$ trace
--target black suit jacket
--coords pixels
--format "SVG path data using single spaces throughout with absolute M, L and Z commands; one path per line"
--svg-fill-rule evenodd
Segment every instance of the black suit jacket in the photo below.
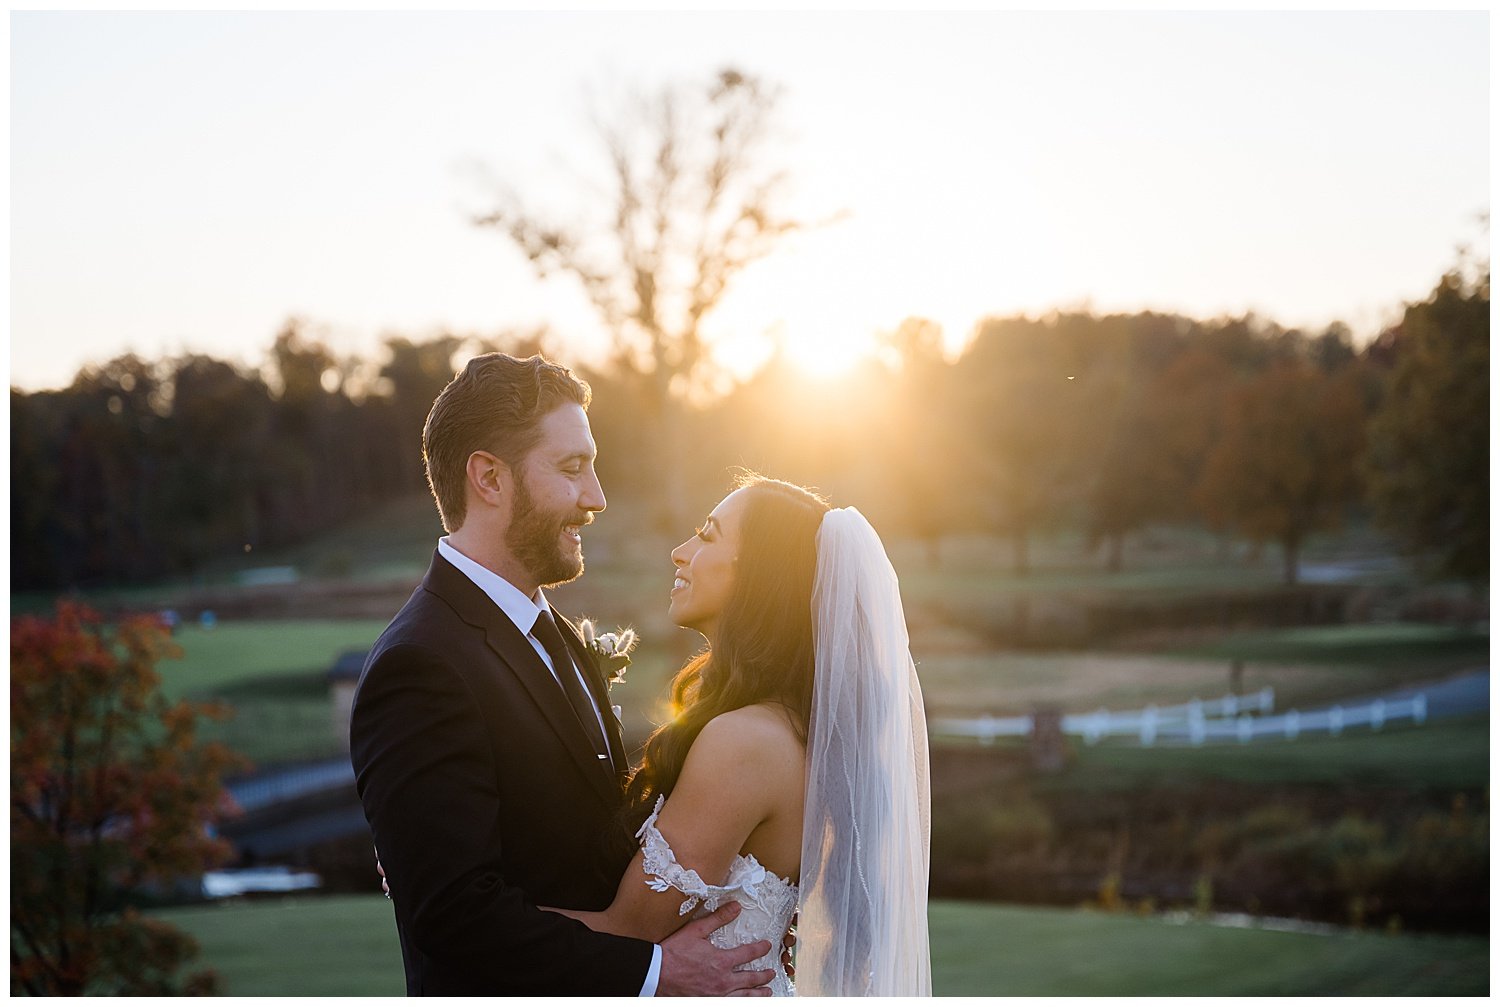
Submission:
M 601 910 L 611 902 L 626 861 L 610 835 L 621 799 L 626 758 L 603 678 L 569 622 L 557 619 L 602 711 L 617 772 L 598 759 L 562 690 L 521 631 L 468 577 L 435 553 L 429 572 L 370 653 L 356 690 L 349 736 L 358 792 L 391 888 L 409 994 L 638 994 L 652 959 L 651 943 L 593 932 L 580 923 L 535 906 Z

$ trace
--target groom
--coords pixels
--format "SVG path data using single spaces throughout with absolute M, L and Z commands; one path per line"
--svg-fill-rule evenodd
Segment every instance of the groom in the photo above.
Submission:
M 357 686 L 351 724 L 351 752 L 359 794 L 390 886 L 409 994 L 724 995 L 737 990 L 765 996 L 772 971 L 733 971 L 770 950 L 766 941 L 726 951 L 711 946 L 706 936 L 739 913 L 735 902 L 657 944 L 600 933 L 537 905 L 599 910 L 610 904 L 625 866 L 609 839 L 621 801 L 627 759 L 600 670 L 568 622 L 552 611 L 540 589 L 574 579 L 582 572 L 581 531 L 607 503 L 594 470 L 595 447 L 586 415 L 591 390 L 567 369 L 536 356 L 524 360 L 495 352 L 473 359 L 435 399 L 422 436 L 428 478 L 445 530 L 424 580 L 376 643 Z

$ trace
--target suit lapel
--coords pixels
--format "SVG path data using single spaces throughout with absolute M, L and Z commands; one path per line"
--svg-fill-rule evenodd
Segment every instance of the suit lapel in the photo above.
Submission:
M 561 687 L 523 634 L 480 588 L 436 553 L 423 586 L 441 597 L 468 623 L 484 631 L 486 643 L 509 671 L 519 679 L 551 728 L 560 738 L 584 776 L 609 806 L 616 806 L 621 796 L 615 775 L 602 765 Z
M 604 722 L 606 738 L 617 774 L 622 777 L 626 774 L 628 767 L 623 745 L 622 726 L 610 703 L 608 686 L 594 654 L 590 652 L 573 624 L 549 605 L 559 626 L 566 628 L 562 635 L 567 642 L 575 660 L 584 673 L 584 678 Z

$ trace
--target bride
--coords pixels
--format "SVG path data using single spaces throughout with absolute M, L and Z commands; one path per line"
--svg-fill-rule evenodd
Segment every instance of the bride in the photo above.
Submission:
M 835 509 L 803 487 L 753 475 L 742 477 L 692 537 L 675 549 L 670 613 L 675 623 L 702 633 L 710 647 L 678 672 L 671 691 L 675 717 L 652 734 L 627 790 L 627 813 L 640 844 L 609 908 L 596 912 L 554 909 L 603 932 L 661 941 L 692 915 L 700 917 L 730 900 L 741 903 L 741 914 L 711 937 L 720 948 L 766 939 L 776 948 L 794 913 L 799 913 L 795 990 L 774 950 L 746 969 L 774 969 L 773 995 L 904 996 L 931 994 L 926 908 L 929 838 L 927 748 L 921 697 L 894 572 L 878 536 L 857 509 Z

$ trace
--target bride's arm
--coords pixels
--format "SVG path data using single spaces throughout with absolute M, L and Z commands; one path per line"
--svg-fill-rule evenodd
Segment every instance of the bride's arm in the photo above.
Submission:
M 799 754 L 787 728 L 754 708 L 724 713 L 705 726 L 691 747 L 676 785 L 655 824 L 670 846 L 678 864 L 696 872 L 705 883 L 716 885 L 725 882 L 732 861 L 752 832 L 787 799 L 788 786 L 801 787 Z M 551 909 L 580 920 L 596 931 L 660 941 L 678 929 L 687 919 L 679 911 L 687 896 L 673 887 L 661 893 L 648 887 L 643 853 L 638 850 L 625 872 L 611 906 L 600 913 Z

